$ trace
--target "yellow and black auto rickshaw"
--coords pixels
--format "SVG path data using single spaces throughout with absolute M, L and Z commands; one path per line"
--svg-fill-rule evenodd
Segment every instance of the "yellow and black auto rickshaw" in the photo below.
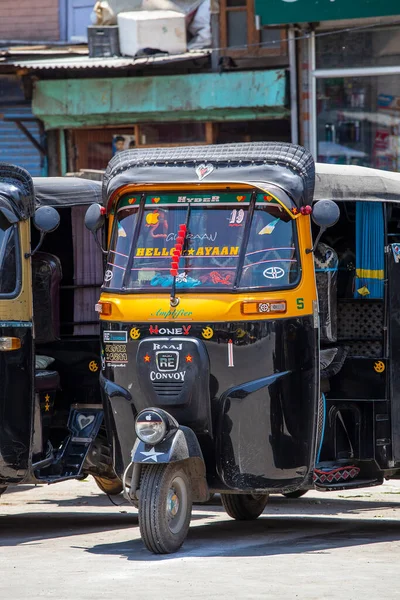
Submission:
M 103 422 L 103 414 L 98 379 L 100 364 L 99 358 L 98 321 L 94 305 L 103 273 L 102 259 L 89 232 L 84 228 L 84 215 L 88 205 L 101 199 L 101 183 L 76 178 L 32 178 L 25 170 L 12 165 L 0 163 L 0 472 L 0 494 L 10 485 L 33 483 L 50 483 L 93 474 L 105 492 L 120 484 L 113 473 Z
M 139 508 L 139 524 L 146 547 L 157 554 L 177 551 L 187 534 L 193 501 L 206 501 L 210 493 L 220 492 L 224 509 L 235 519 L 255 519 L 264 511 L 269 493 L 300 494 L 308 489 L 335 490 L 374 485 L 400 474 L 400 395 L 399 362 L 400 176 L 359 167 L 316 165 L 306 149 L 288 144 L 259 143 L 234 145 L 126 151 L 112 158 L 103 181 L 103 201 L 109 219 L 108 256 L 101 296 L 97 306 L 101 324 L 101 388 L 115 471 L 123 482 L 125 496 Z M 99 205 L 93 204 L 86 214 L 86 225 L 93 233 L 101 229 L 105 218 Z

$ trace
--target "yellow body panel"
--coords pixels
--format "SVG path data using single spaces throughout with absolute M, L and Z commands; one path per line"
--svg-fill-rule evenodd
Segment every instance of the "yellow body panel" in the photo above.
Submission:
M 33 310 L 32 289 L 31 264 L 31 258 L 25 258 L 25 253 L 30 252 L 30 221 L 23 221 L 18 223 L 18 232 L 20 244 L 20 249 L 22 268 L 22 284 L 20 293 L 16 298 L 10 299 L 0 299 L 0 320 L 15 321 L 32 321 Z
M 302 267 L 302 277 L 297 287 L 290 290 L 237 293 L 188 292 L 177 294 L 180 299 L 179 305 L 174 309 L 170 307 L 169 296 L 169 288 L 164 295 L 159 292 L 152 293 L 119 294 L 104 292 L 101 295 L 100 301 L 112 303 L 112 311 L 110 316 L 100 316 L 101 320 L 136 323 L 143 322 L 187 322 L 191 321 L 202 322 L 214 322 L 276 319 L 301 316 L 313 314 L 313 302 L 317 299 L 313 257 L 311 253 L 307 254 L 306 249 L 312 246 L 309 216 L 301 216 L 296 219 L 298 228 L 299 246 L 299 251 Z M 240 304 L 245 300 L 268 301 L 286 300 L 287 304 L 287 312 L 279 314 L 261 313 L 257 315 L 243 315 Z

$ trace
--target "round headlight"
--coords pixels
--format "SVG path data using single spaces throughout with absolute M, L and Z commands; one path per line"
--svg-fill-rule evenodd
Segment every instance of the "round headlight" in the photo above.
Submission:
M 135 424 L 135 429 L 137 437 L 143 442 L 145 443 L 154 445 L 160 442 L 165 438 L 167 431 L 167 424 L 163 417 L 157 412 L 153 410 L 144 410 L 137 416 Z

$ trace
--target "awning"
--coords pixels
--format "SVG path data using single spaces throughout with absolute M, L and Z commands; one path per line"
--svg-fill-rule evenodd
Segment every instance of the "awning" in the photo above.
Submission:
M 312 22 L 332 20 L 353 19 L 357 19 L 369 17 L 374 17 L 398 15 L 399 11 L 399 5 L 398 0 L 353 0 L 345 0 L 267 0 L 255 0 L 255 12 L 260 18 L 262 24 L 264 25 Z
M 87 56 L 74 56 L 40 59 L 37 58 L 29 60 L 15 60 L 11 63 L 19 69 L 27 73 L 34 71 L 55 71 L 60 70 L 64 71 L 71 70 L 91 71 L 100 70 L 118 70 L 132 68 L 142 68 L 148 65 L 162 66 L 166 64 L 196 60 L 209 56 L 211 51 L 207 49 L 187 52 L 175 55 L 165 54 L 132 58 L 130 57 L 90 58 Z
M 149 122 L 246 120 L 265 119 L 279 119 L 289 116 L 289 111 L 286 105 L 286 69 L 273 70 L 215 73 L 211 72 L 195 74 L 138 77 L 90 78 L 40 80 L 35 82 L 33 98 L 33 113 L 44 122 L 46 128 L 75 128 L 85 126 L 98 126 Z

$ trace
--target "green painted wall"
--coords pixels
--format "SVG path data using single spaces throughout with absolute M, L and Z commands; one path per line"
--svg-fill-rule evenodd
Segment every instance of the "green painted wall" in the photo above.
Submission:
M 33 102 L 33 113 L 44 122 L 46 128 L 70 128 L 91 125 L 122 124 L 157 121 L 196 120 L 244 120 L 264 117 L 277 118 L 288 116 L 289 112 L 285 106 L 286 92 L 286 70 L 277 70 L 222 73 L 207 73 L 169 76 L 55 80 L 40 80 L 35 83 Z
M 400 4 L 399 0 L 283 0 L 255 0 L 255 12 L 260 18 L 263 25 L 295 23 L 358 18 L 400 15 Z

